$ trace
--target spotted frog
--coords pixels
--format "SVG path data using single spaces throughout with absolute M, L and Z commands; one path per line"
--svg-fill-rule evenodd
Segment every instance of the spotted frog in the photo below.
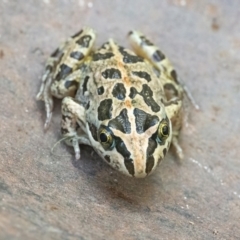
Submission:
M 152 173 L 165 156 L 171 144 L 175 147 L 178 156 L 182 158 L 182 150 L 178 143 L 178 134 L 181 127 L 181 118 L 183 94 L 183 89 L 179 83 L 176 72 L 166 56 L 150 41 L 142 33 L 135 31 L 130 31 L 128 37 L 133 48 L 134 52 L 119 45 L 111 39 L 97 49 L 93 48 L 96 37 L 95 31 L 90 28 L 84 28 L 70 38 L 61 46 L 53 52 L 47 62 L 45 72 L 37 99 L 45 102 L 46 116 L 45 128 L 47 129 L 50 123 L 53 109 L 53 97 L 63 99 L 61 111 L 62 111 L 61 131 L 66 143 L 74 148 L 76 160 L 80 158 L 80 149 L 79 144 L 89 145 L 98 153 L 100 157 L 113 167 L 124 174 L 138 178 L 142 178 Z

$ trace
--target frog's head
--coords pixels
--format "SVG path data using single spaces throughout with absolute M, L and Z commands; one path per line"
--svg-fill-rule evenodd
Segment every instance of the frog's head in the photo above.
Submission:
M 98 128 L 95 128 L 95 134 L 93 134 L 92 124 L 89 128 L 90 138 L 93 146 L 100 156 L 108 162 L 111 166 L 124 174 L 138 178 L 143 178 L 150 174 L 164 157 L 169 147 L 172 134 L 172 130 L 171 123 L 165 113 L 164 114 L 152 115 L 145 112 L 137 108 L 123 108 L 116 117 L 110 120 L 102 121 Z

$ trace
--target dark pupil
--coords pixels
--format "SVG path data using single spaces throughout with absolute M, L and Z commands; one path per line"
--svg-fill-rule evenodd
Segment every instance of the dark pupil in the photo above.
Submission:
M 162 130 L 162 134 L 166 136 L 169 134 L 169 129 L 167 125 L 163 126 Z
M 100 136 L 101 143 L 102 142 L 107 142 L 107 135 L 105 133 L 101 133 Z

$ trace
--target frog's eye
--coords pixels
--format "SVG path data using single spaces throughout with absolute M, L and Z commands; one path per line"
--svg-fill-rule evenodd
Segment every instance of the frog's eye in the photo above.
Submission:
M 162 142 L 167 139 L 170 133 L 170 130 L 168 122 L 165 120 L 163 120 L 159 125 L 158 131 L 157 134 L 159 141 Z
M 113 134 L 111 130 L 107 127 L 105 126 L 100 126 L 98 133 L 98 140 L 101 144 L 105 150 L 106 150 L 112 147 L 113 145 L 114 140 L 113 139 Z

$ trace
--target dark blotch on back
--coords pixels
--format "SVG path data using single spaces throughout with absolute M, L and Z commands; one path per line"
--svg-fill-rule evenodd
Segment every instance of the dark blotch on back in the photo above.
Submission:
M 164 58 L 165 60 L 165 56 L 160 50 L 156 50 L 153 55 L 153 60 L 157 62 L 159 62 L 163 60 Z
M 129 119 L 127 113 L 127 109 L 125 109 L 127 108 L 123 109 L 117 117 L 110 121 L 109 122 L 108 126 L 118 130 L 124 133 L 128 133 L 128 135 L 131 131 L 131 125 L 129 121 Z
M 160 107 L 155 101 L 153 98 L 153 93 L 151 89 L 147 84 L 143 84 L 143 88 L 141 92 L 139 94 L 143 97 L 146 104 L 151 107 L 151 108 L 153 112 L 157 112 L 160 111 Z
M 71 73 L 72 73 L 72 67 L 71 69 L 68 65 L 64 64 L 61 64 L 60 69 L 60 70 L 57 75 L 55 79 L 56 81 L 60 81 L 60 80 L 65 78 L 65 77 Z
M 89 76 L 87 76 L 84 78 L 83 87 L 83 95 L 87 90 L 87 85 L 89 78 Z
M 142 78 L 148 81 L 149 83 L 151 81 L 151 77 L 147 72 L 141 71 L 133 71 L 132 73 L 140 78 Z
M 128 171 L 131 175 L 134 175 L 134 166 L 133 161 L 130 157 L 130 153 L 121 138 L 115 136 L 114 138 L 115 138 L 116 149 L 124 158 L 124 163 Z
M 119 50 L 123 56 L 123 62 L 126 63 L 135 63 L 142 62 L 144 61 L 142 57 L 136 55 L 130 54 L 127 52 L 126 51 L 123 47 L 119 47 Z
M 124 84 L 120 83 L 116 83 L 118 84 L 115 84 L 112 92 L 113 96 L 118 99 L 121 100 L 125 99 L 126 95 L 126 90 L 124 86 Z
M 135 108 L 133 114 L 134 112 L 136 127 L 136 132 L 140 134 L 144 132 L 151 127 L 155 125 L 159 122 L 159 118 L 157 116 L 148 114 L 149 113 L 144 112 L 144 111 L 137 108 Z
M 97 89 L 98 95 L 102 95 L 104 92 L 104 87 L 102 86 Z
M 102 72 L 102 76 L 106 79 L 121 79 L 121 73 L 118 69 L 114 68 L 109 68 Z
M 136 89 L 137 88 L 132 87 L 131 86 L 130 91 L 130 92 L 129 96 L 132 100 L 138 93 Z
M 104 60 L 108 59 L 114 56 L 114 54 L 112 52 L 108 52 L 103 54 L 101 53 L 94 53 L 92 57 L 93 61 Z
M 155 161 L 153 156 L 149 156 L 151 157 L 148 157 L 146 164 L 146 172 L 148 175 L 151 171 L 154 165 L 154 163 Z
M 112 115 L 112 99 L 106 99 L 102 101 L 101 102 L 98 108 L 98 119 L 102 121 L 108 119 L 110 119 Z
M 86 35 L 82 36 L 77 42 L 76 40 L 76 43 L 85 48 L 88 48 L 89 46 L 89 44 L 92 38 L 90 35 Z
M 92 136 L 95 141 L 98 141 L 97 134 L 97 127 L 93 124 L 88 122 L 89 128 Z
M 78 60 L 82 60 L 84 57 L 83 53 L 79 51 L 74 51 L 76 52 L 72 52 L 70 55 L 70 57 L 75 59 Z

